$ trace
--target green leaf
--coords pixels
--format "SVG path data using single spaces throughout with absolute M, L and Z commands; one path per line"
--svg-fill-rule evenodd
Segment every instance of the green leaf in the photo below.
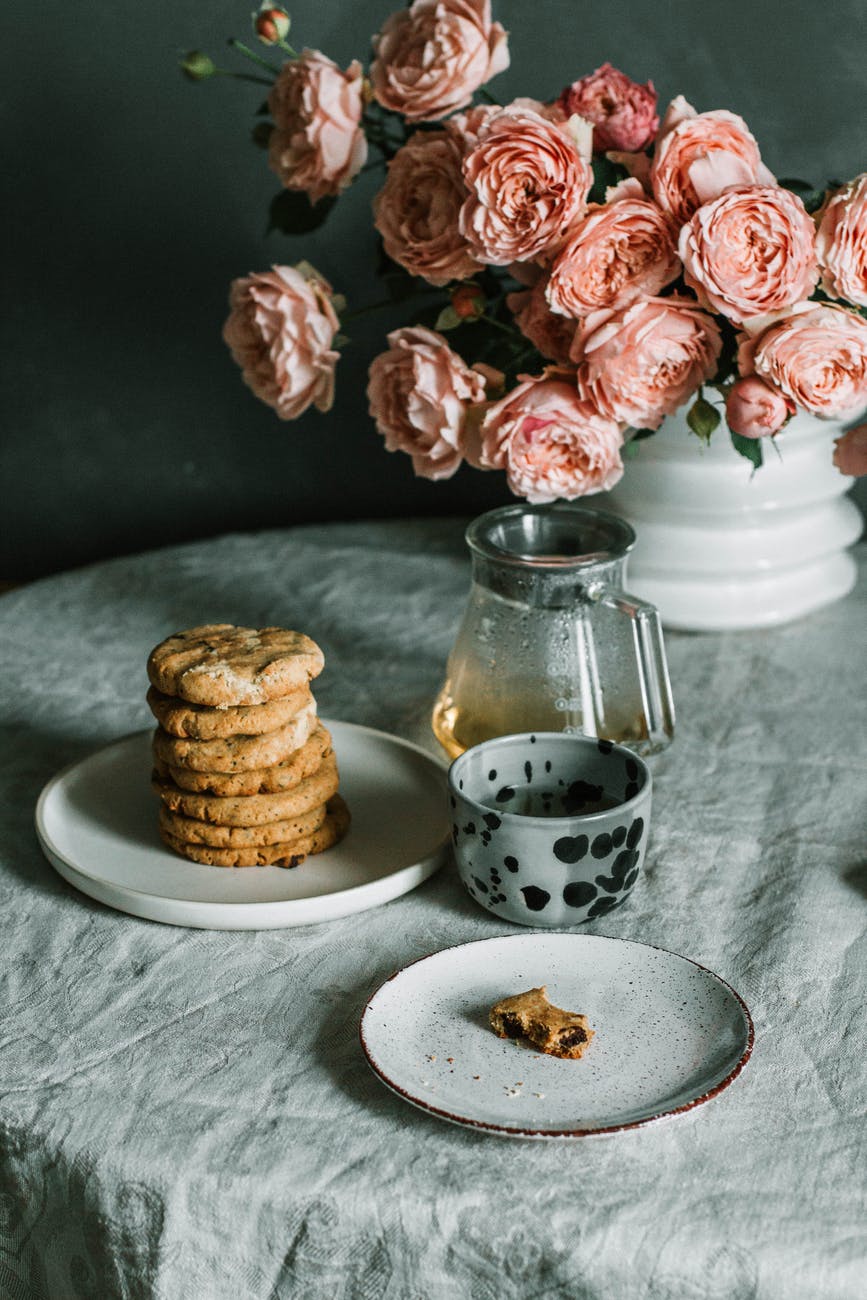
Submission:
M 824 202 L 826 191 L 825 187 L 817 188 L 812 183 L 796 178 L 785 178 L 778 182 L 780 186 L 797 195 L 802 201 L 808 213 L 816 211 Z
M 754 469 L 760 468 L 763 463 L 763 452 L 761 440 L 746 438 L 730 430 L 731 443 L 736 451 L 753 465 Z
M 271 201 L 266 234 L 274 230 L 290 235 L 308 233 L 316 229 L 323 224 L 336 202 L 336 196 L 326 196 L 313 206 L 305 193 L 295 191 L 283 190 Z
M 604 155 L 593 155 L 592 166 L 594 181 L 588 197 L 589 202 L 601 204 L 605 202 L 605 193 L 608 188 L 614 186 L 629 176 L 628 170 L 621 164 L 612 162 Z
M 709 442 L 712 434 L 719 424 L 721 419 L 719 411 L 700 395 L 687 413 L 686 420 L 692 432 L 705 442 Z
M 448 331 L 458 327 L 462 324 L 462 319 L 451 305 L 442 309 L 437 317 L 435 325 L 435 329 L 442 331 Z

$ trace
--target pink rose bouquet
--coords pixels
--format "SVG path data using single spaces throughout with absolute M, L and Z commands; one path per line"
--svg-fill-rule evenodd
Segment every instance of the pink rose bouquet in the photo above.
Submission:
M 252 25 L 263 51 L 229 42 L 248 63 L 245 72 L 228 73 L 200 51 L 186 55 L 181 67 L 192 81 L 233 74 L 268 87 L 253 132 L 281 186 L 270 207 L 270 229 L 297 237 L 318 228 L 362 172 L 380 171 L 370 225 L 353 242 L 354 256 L 372 259 L 388 293 L 383 300 L 351 310 L 310 265 L 295 257 L 233 282 L 224 337 L 248 387 L 286 420 L 331 406 L 339 350 L 360 338 L 354 322 L 365 312 L 402 304 L 408 315 L 369 362 L 369 412 L 387 450 L 405 452 L 416 474 L 435 480 L 449 478 L 463 466 L 503 474 L 510 491 L 531 501 L 571 500 L 610 488 L 620 476 L 633 439 L 648 435 L 682 406 L 690 429 L 705 441 L 723 424 L 736 450 L 760 467 L 763 440 L 775 437 L 798 410 L 829 420 L 856 419 L 867 407 L 867 174 L 822 186 L 774 178 L 747 123 L 727 107 L 699 111 L 680 95 L 661 114 L 652 80 L 636 80 L 608 63 L 541 94 L 497 102 L 486 85 L 509 64 L 507 36 L 487 0 L 416 0 L 384 20 L 368 63 L 358 56 L 344 70 L 320 50 L 290 46 L 291 16 L 282 6 L 262 5 Z M 844 474 L 867 473 L 864 423 L 838 440 L 833 462 Z

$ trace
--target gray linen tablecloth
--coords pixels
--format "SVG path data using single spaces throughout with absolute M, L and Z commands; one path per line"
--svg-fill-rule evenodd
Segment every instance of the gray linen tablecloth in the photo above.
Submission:
M 394 969 L 433 949 L 509 931 L 462 893 L 451 865 L 414 892 L 379 909 L 313 928 L 252 933 L 192 931 L 138 920 L 96 904 L 63 883 L 40 854 L 31 820 L 38 791 L 56 769 L 149 721 L 144 664 L 148 649 L 171 630 L 211 620 L 304 627 L 324 645 L 328 665 L 317 694 L 322 713 L 399 733 L 435 749 L 427 718 L 469 584 L 459 521 L 309 527 L 208 542 L 106 563 L 35 584 L 1 598 L 3 1028 L 0 1032 L 0 1292 L 4 1297 L 345 1298 L 516 1300 L 800 1299 L 866 1295 L 864 986 L 865 982 L 864 685 L 865 583 L 845 601 L 780 630 L 666 638 L 679 716 L 676 744 L 653 761 L 656 802 L 646 870 L 627 906 L 585 928 L 675 949 L 714 969 L 742 992 L 756 1020 L 756 1051 L 740 1078 L 714 1101 L 668 1123 L 615 1136 L 569 1143 L 526 1143 L 461 1130 L 416 1111 L 385 1090 L 363 1063 L 357 1039 L 357 1018 L 370 992 Z

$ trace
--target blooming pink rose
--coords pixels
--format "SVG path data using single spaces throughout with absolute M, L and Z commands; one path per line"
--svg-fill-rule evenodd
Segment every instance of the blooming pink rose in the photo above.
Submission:
M 723 109 L 699 114 L 681 98 L 671 107 L 659 135 L 650 174 L 651 185 L 656 201 L 677 226 L 684 224 L 701 205 L 718 197 L 724 190 L 733 186 L 774 184 L 774 177 L 762 163 L 757 143 L 740 117 Z
M 473 93 L 486 81 L 509 66 L 506 33 L 500 24 L 491 22 L 491 0 L 414 0 L 411 7 L 392 14 L 374 39 L 375 59 L 369 72 L 375 98 L 386 108 L 402 114 L 410 121 L 434 120 L 468 104 Z
M 859 477 L 867 475 L 867 425 L 861 425 L 850 430 L 835 441 L 835 449 L 833 455 L 833 464 L 845 475 Z
M 595 151 L 617 150 L 636 152 L 643 150 L 653 139 L 660 123 L 656 113 L 657 97 L 652 81 L 641 86 L 607 62 L 594 72 L 577 81 L 563 91 L 559 101 L 566 115 L 576 114 L 594 124 L 593 147 Z
M 335 367 L 339 354 L 331 346 L 339 324 L 332 302 L 332 287 L 307 264 L 301 262 L 297 267 L 275 266 L 269 271 L 234 280 L 230 292 L 230 314 L 223 328 L 223 337 L 242 372 L 243 381 L 284 420 L 295 419 L 312 404 L 324 412 L 332 406 Z
M 488 408 L 481 425 L 481 467 L 505 470 L 510 491 L 532 502 L 546 502 L 561 498 L 570 500 L 612 487 L 624 472 L 620 454 L 623 438 L 619 423 L 604 416 L 580 396 L 573 383 L 547 377 L 527 379 L 505 397 Z
M 560 364 L 568 364 L 570 348 L 576 329 L 576 322 L 552 313 L 546 298 L 547 277 L 542 275 L 532 287 L 506 295 L 506 302 L 521 332 L 537 349 L 544 358 Z
M 374 201 L 375 226 L 382 235 L 386 253 L 411 274 L 421 276 L 430 283 L 438 286 L 470 276 L 480 268 L 458 226 L 459 213 L 466 194 L 461 168 L 462 152 L 455 138 L 445 131 L 416 132 L 390 161 L 385 185 Z
M 815 249 L 815 226 L 799 197 L 780 187 L 748 186 L 726 190 L 720 197 L 700 207 L 680 232 L 679 247 L 687 284 L 695 290 L 701 304 L 728 317 L 736 323 L 783 309 L 811 296 L 819 275 Z
M 482 375 L 467 367 L 459 356 L 451 350 L 442 335 L 420 326 L 397 329 L 388 335 L 389 350 L 376 357 L 370 366 L 367 393 L 371 415 L 389 451 L 403 451 L 411 455 L 416 475 L 436 480 L 450 478 L 463 460 L 465 423 L 470 404 L 482 402 L 485 396 L 485 381 Z
M 587 317 L 575 338 L 571 357 L 579 366 L 578 383 L 581 390 L 602 414 L 637 428 L 657 428 L 665 416 L 673 413 L 715 372 L 723 341 L 716 321 L 689 299 L 675 296 L 643 299 L 618 312 L 600 311 Z
M 570 227 L 583 212 L 593 179 L 591 167 L 581 156 L 567 126 L 559 126 L 531 110 L 504 110 L 493 117 L 483 129 L 478 143 L 464 159 L 463 172 L 469 194 L 460 213 L 460 228 L 479 260 L 493 265 L 532 260 L 559 247 Z
M 817 237 L 817 249 L 822 272 L 822 287 L 829 296 L 845 299 L 856 306 L 867 306 L 867 173 L 863 173 L 832 197 L 823 214 Z
M 624 183 L 626 196 L 604 206 L 593 207 L 574 229 L 554 262 L 547 290 L 547 300 L 554 311 L 573 318 L 582 317 L 599 308 L 620 308 L 642 296 L 654 296 L 680 273 L 680 264 L 666 218 L 652 202 L 632 194 L 631 186 L 641 189 L 635 181 Z
M 742 375 L 755 374 L 780 390 L 799 407 L 823 418 L 848 418 L 858 414 L 867 404 L 867 321 L 855 313 L 835 305 L 806 302 L 797 305 L 784 316 L 765 328 L 741 338 L 738 354 L 738 366 Z
M 305 49 L 299 57 L 284 64 L 268 97 L 268 105 L 275 124 L 269 143 L 269 164 L 286 188 L 306 192 L 313 203 L 327 195 L 334 195 L 350 184 L 367 157 L 367 142 L 360 123 L 363 108 L 361 63 L 354 61 L 345 73 L 321 52 Z
M 729 390 L 726 400 L 726 417 L 729 428 L 735 433 L 745 438 L 756 439 L 779 432 L 795 409 L 793 403 L 780 391 L 771 387 L 755 376 L 738 379 Z

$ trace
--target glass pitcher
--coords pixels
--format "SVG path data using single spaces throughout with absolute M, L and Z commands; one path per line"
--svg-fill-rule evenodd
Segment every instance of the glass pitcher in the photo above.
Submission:
M 536 730 L 575 732 L 623 743 L 642 755 L 664 748 L 673 737 L 674 710 L 660 622 L 656 608 L 624 592 L 626 559 L 636 537 L 628 523 L 604 511 L 566 503 L 547 505 L 516 504 L 496 509 L 477 518 L 465 532 L 472 559 L 472 584 L 467 607 L 448 662 L 447 677 L 434 706 L 432 722 L 435 735 L 451 758 L 473 745 L 497 735 Z

